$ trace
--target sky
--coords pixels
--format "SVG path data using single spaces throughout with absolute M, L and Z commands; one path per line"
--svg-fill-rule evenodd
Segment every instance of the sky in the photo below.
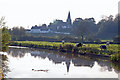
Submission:
M 7 26 L 10 28 L 14 27 L 15 26 L 23 26 L 25 28 L 30 28 L 35 25 L 47 24 L 47 25 L 51 22 L 52 22 L 56 19 L 60 19 L 64 21 L 66 21 L 68 14 L 69 10 L 71 14 L 71 18 L 73 22 L 75 19 L 76 18 L 89 18 L 94 17 L 96 21 L 97 22 L 102 19 L 102 18 L 105 14 L 107 16 L 111 15 L 115 16 L 118 12 L 118 3 L 120 0 L 0 0 L 0 19 L 3 15 L 5 17 L 6 25 Z

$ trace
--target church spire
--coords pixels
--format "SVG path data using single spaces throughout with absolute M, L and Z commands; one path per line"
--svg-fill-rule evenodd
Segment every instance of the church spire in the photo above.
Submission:
M 71 19 L 70 12 L 69 10 L 68 17 L 67 19 Z
M 69 26 L 71 26 L 71 18 L 70 11 L 69 11 L 67 19 L 67 21 L 66 21 Z

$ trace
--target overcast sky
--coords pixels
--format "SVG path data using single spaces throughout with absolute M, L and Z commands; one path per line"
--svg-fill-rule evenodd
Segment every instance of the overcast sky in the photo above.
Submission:
M 97 22 L 100 20 L 103 15 L 110 16 L 108 15 L 112 15 L 115 16 L 118 12 L 118 3 L 120 0 L 0 0 L 0 17 L 5 16 L 6 19 L 4 20 L 8 23 L 6 25 L 10 27 L 10 28 L 16 26 L 24 26 L 26 28 L 31 28 L 31 26 L 35 25 L 44 24 L 44 23 L 48 25 L 49 23 L 54 21 L 56 19 L 60 19 L 64 21 L 66 21 L 68 14 L 69 10 L 71 13 L 72 22 L 75 18 L 81 17 L 79 18 L 87 18 L 94 17 Z

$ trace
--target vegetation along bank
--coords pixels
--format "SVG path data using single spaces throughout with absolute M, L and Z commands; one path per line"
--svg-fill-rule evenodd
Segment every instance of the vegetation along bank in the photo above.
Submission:
M 119 44 L 110 44 L 106 46 L 108 48 L 106 49 L 102 49 L 101 51 L 100 46 L 103 45 L 107 45 L 105 44 L 85 44 L 84 46 L 80 47 L 76 47 L 76 43 L 67 43 L 67 42 L 63 44 L 60 42 L 53 42 L 37 41 L 14 41 L 10 42 L 10 45 L 13 46 L 19 46 L 32 48 L 43 49 L 55 50 L 61 52 L 65 52 L 77 54 L 86 55 L 101 56 L 105 57 L 109 57 L 111 61 L 120 62 L 120 51 Z

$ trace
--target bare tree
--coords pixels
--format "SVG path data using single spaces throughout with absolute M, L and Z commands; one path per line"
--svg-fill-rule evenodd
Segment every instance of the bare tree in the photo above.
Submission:
M 2 28 L 5 24 L 7 22 L 4 22 L 5 18 L 6 17 L 1 17 L 0 22 L 0 52 L 2 49 Z
M 1 17 L 0 22 L 0 28 L 4 27 L 6 23 L 5 21 L 4 23 L 5 17 Z

